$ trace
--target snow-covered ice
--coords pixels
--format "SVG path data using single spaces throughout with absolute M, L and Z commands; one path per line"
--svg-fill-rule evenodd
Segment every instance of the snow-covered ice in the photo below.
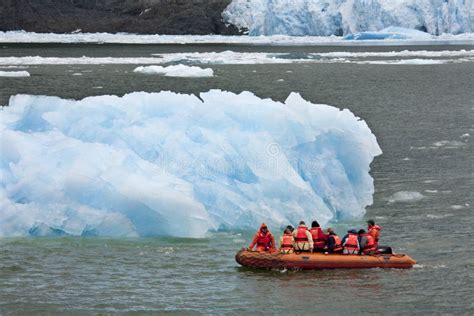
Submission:
M 0 77 L 29 77 L 30 75 L 31 74 L 27 71 L 0 71 Z
M 224 228 L 250 228 L 263 221 L 274 227 L 316 218 L 323 224 L 331 220 L 360 218 L 371 203 L 374 188 L 369 169 L 373 158 L 381 153 L 375 137 L 365 122 L 346 110 L 306 101 L 293 92 L 284 103 L 260 98 L 249 92 L 238 94 L 215 89 L 197 96 L 165 92 L 155 93 L 135 92 L 122 97 L 112 96 L 89 97 L 79 101 L 41 96 L 19 95 L 11 98 L 8 106 L 0 110 L 1 155 L 0 168 L 0 236 L 35 235 L 87 235 L 130 236 L 165 235 L 199 237 L 209 230 Z
M 224 20 L 239 27 L 244 27 L 248 29 L 250 35 L 268 35 L 281 34 L 299 36 L 311 35 L 316 36 L 342 35 L 379 31 L 387 27 L 398 27 L 406 29 L 421 30 L 428 33 L 437 35 L 447 33 L 455 34 L 473 32 L 474 28 L 472 16 L 474 11 L 471 0 L 345 0 L 332 1 L 326 0 L 233 0 L 223 13 Z
M 177 65 L 165 66 L 167 67 L 152 65 L 154 66 L 141 66 L 134 69 L 134 72 L 146 74 L 157 74 L 166 76 L 171 77 L 213 77 L 215 72 L 210 68 L 204 68 L 193 66 L 189 66 L 181 64 Z

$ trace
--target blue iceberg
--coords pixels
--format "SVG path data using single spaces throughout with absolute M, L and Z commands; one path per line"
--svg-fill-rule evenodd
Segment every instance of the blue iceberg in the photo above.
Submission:
M 75 235 L 92 236 L 149 236 L 160 235 L 190 237 L 202 237 L 209 230 L 255 228 L 262 220 L 274 227 L 316 218 L 323 224 L 332 221 L 361 217 L 372 202 L 373 180 L 369 174 L 370 163 L 381 151 L 373 134 L 365 122 L 346 110 L 306 101 L 298 94 L 292 93 L 284 103 L 260 98 L 249 92 L 238 94 L 217 90 L 195 96 L 170 92 L 150 93 L 138 92 L 125 95 L 89 97 L 79 101 L 43 96 L 18 95 L 11 98 L 8 106 L 0 110 L 1 155 L 0 170 L 0 236 L 46 235 L 51 236 Z

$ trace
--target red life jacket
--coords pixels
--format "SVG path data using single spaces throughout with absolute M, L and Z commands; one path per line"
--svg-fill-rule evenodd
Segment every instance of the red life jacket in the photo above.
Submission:
M 368 230 L 368 234 L 369 234 L 373 237 L 376 244 L 378 243 L 379 239 L 380 232 L 382 228 L 378 225 L 373 225 L 375 226 L 371 226 Z
M 319 249 L 324 249 L 324 248 L 326 245 L 327 237 L 324 233 L 320 227 L 313 227 L 309 230 L 312 235 L 313 240 L 314 244 L 314 248 Z
M 333 251 L 335 252 L 343 250 L 343 247 L 340 239 L 339 236 L 335 235 L 329 235 L 328 238 L 331 238 L 331 236 L 334 240 L 334 247 Z
M 281 250 L 292 250 L 293 248 L 293 243 L 294 239 L 292 234 L 283 234 L 282 239 Z
M 260 231 L 258 236 L 257 243 L 257 247 L 263 247 L 268 248 L 270 247 L 271 239 L 271 234 L 272 233 L 268 232 L 265 234 L 264 234 Z
M 363 249 L 361 250 L 365 253 L 366 253 L 378 250 L 375 242 L 373 238 L 370 234 L 367 233 L 360 236 L 365 237 L 367 238 L 367 242 Z
M 359 249 L 358 242 L 358 236 L 357 234 L 349 233 L 344 245 L 344 250 L 346 250 L 350 253 L 358 253 Z
M 297 233 L 295 238 L 293 239 L 297 242 L 307 242 L 309 241 L 307 235 L 306 236 L 307 228 L 303 226 L 301 226 L 297 228 Z

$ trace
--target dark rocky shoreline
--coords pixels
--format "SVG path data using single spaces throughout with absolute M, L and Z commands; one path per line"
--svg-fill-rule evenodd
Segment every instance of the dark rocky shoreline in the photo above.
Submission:
M 1 0 L 0 5 L 0 31 L 21 30 L 44 33 L 49 32 L 59 33 L 84 32 L 107 32 L 111 33 L 122 32 L 145 34 L 170 34 L 174 35 L 189 34 L 203 35 L 208 34 L 236 35 L 241 34 L 236 27 L 223 23 L 221 14 L 232 0 L 39 0 Z

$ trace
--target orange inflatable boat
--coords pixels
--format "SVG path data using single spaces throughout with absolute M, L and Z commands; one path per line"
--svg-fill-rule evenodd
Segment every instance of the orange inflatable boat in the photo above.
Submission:
M 264 252 L 241 250 L 236 255 L 236 261 L 242 266 L 255 268 L 296 269 L 310 270 L 319 269 L 353 269 L 376 268 L 410 268 L 417 262 L 410 257 L 404 254 L 388 254 L 366 255 L 322 254 L 324 253 L 295 253 L 285 254 L 278 252 Z

